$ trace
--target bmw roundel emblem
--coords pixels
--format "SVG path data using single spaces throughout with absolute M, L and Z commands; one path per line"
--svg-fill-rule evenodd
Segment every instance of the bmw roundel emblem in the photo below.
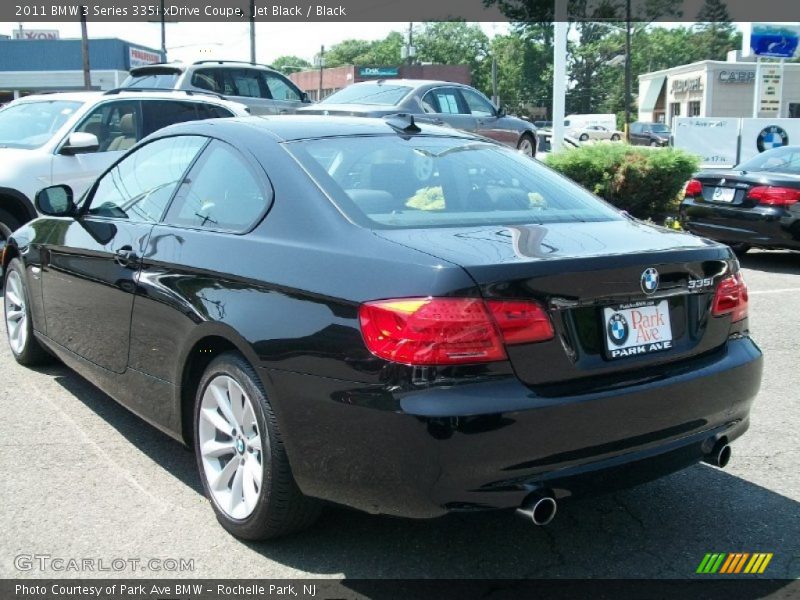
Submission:
M 621 313 L 616 313 L 610 317 L 607 326 L 608 336 L 612 343 L 618 346 L 624 345 L 628 338 L 629 334 L 629 327 L 626 318 Z
M 654 268 L 648 268 L 642 273 L 640 281 L 641 288 L 645 294 L 650 295 L 657 291 L 659 284 L 659 276 L 658 271 Z
M 758 136 L 757 141 L 757 147 L 760 152 L 789 145 L 789 135 L 784 129 L 778 126 L 771 126 L 762 130 Z

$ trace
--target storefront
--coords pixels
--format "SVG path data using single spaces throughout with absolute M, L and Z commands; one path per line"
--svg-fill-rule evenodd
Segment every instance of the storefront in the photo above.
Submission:
M 77 90 L 84 89 L 81 39 L 0 39 L 0 104 L 31 93 Z M 162 61 L 162 54 L 157 50 L 133 44 L 120 39 L 90 39 L 89 44 L 89 53 L 92 89 L 106 90 L 118 87 L 125 78 L 132 67 Z
M 756 63 L 752 61 L 704 61 L 650 73 L 639 76 L 639 120 L 647 122 L 664 122 L 671 126 L 675 117 L 753 117 L 756 82 Z M 761 108 L 758 116 L 764 118 L 800 118 L 800 63 L 785 63 L 781 78 L 777 62 L 762 65 Z

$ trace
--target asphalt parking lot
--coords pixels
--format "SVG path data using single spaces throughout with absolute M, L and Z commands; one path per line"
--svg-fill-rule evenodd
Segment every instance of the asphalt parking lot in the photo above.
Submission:
M 368 515 L 331 507 L 313 529 L 289 539 L 257 544 L 239 542 L 222 531 L 201 492 L 192 455 L 166 436 L 136 418 L 90 384 L 61 365 L 30 371 L 15 364 L 3 336 L 0 352 L 0 577 L 90 577 L 102 574 L 16 569 L 14 557 L 34 554 L 76 559 L 157 558 L 193 559 L 193 572 L 118 572 L 122 576 L 289 578 L 310 577 L 384 578 L 524 578 L 567 577 L 618 578 L 637 577 L 690 578 L 707 552 L 773 552 L 765 577 L 800 578 L 800 434 L 800 380 L 797 306 L 800 295 L 800 254 L 755 251 L 742 260 L 751 293 L 750 326 L 766 357 L 763 385 L 753 411 L 751 431 L 734 444 L 731 464 L 723 471 L 702 464 L 653 483 L 613 495 L 561 505 L 554 523 L 538 529 L 507 513 L 454 515 L 432 521 L 413 521 Z

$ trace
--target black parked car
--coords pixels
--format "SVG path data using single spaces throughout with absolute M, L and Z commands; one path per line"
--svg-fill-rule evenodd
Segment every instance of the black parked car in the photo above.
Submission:
M 769 150 L 729 170 L 711 170 L 699 172 L 687 186 L 680 210 L 684 228 L 694 233 L 727 243 L 738 253 L 743 253 L 752 247 L 800 250 L 800 146 L 789 146 Z
M 703 460 L 723 467 L 731 453 L 728 444 L 748 429 L 750 405 L 760 385 L 762 355 L 748 334 L 747 291 L 733 253 L 724 245 L 633 220 L 542 165 L 504 147 L 447 128 L 419 127 L 409 119 L 250 118 L 183 123 L 150 136 L 107 171 L 77 204 L 63 185 L 44 189 L 36 200 L 46 215 L 14 233 L 5 252 L 5 321 L 13 354 L 25 366 L 47 358 L 47 349 L 137 414 L 195 450 L 202 482 L 222 526 L 239 537 L 255 539 L 285 534 L 310 524 L 325 499 L 371 512 L 432 518 L 450 511 L 514 508 L 538 525 L 553 519 L 557 500 L 652 479 Z
M 635 122 L 630 125 L 630 141 L 631 145 L 635 145 L 657 147 L 664 147 L 669 145 L 671 136 L 671 131 L 668 126 L 662 123 Z
M 397 79 L 360 82 L 344 88 L 327 97 L 317 104 L 297 109 L 299 114 L 336 115 L 369 117 L 382 117 L 400 113 L 413 115 L 417 122 L 446 126 L 487 137 L 514 148 L 531 157 L 535 156 L 538 148 L 536 127 L 531 122 L 506 114 L 505 109 L 496 107 L 476 89 L 466 85 L 444 81 L 410 80 Z

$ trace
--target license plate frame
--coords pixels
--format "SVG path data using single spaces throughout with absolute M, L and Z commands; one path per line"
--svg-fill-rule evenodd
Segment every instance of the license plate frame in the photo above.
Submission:
M 735 188 L 721 187 L 714 187 L 712 194 L 712 201 L 722 203 L 729 204 L 733 202 L 735 198 L 736 190 Z
M 668 299 L 657 301 L 645 301 L 622 305 L 605 306 L 602 312 L 602 322 L 605 355 L 608 360 L 616 360 L 670 350 L 673 346 L 674 340 Z

